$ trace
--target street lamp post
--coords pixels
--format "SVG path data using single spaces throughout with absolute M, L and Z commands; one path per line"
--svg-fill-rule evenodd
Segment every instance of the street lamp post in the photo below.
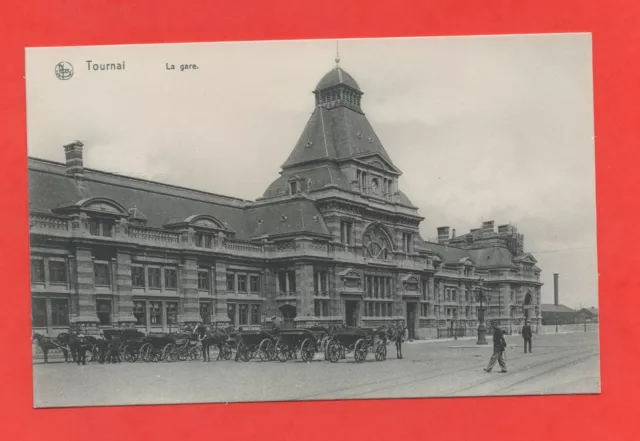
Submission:
M 478 310 L 478 327 L 477 331 L 478 335 L 477 345 L 487 345 L 486 336 L 486 329 L 484 323 L 484 308 L 483 303 L 485 300 L 485 296 L 483 288 L 483 279 L 480 279 L 480 286 L 478 289 L 477 297 L 477 301 L 480 302 L 480 306 Z

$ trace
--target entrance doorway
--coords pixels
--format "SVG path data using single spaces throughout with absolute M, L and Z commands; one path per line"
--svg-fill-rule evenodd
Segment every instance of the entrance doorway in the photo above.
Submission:
M 415 340 L 415 317 L 416 303 L 407 303 L 407 320 L 406 320 L 408 332 L 408 340 Z
M 345 321 L 347 326 L 353 327 L 357 326 L 358 301 L 345 301 Z
M 297 314 L 297 310 L 295 306 L 291 305 L 282 305 L 279 309 L 282 315 L 283 319 L 283 328 L 289 329 L 294 327 L 294 320 Z

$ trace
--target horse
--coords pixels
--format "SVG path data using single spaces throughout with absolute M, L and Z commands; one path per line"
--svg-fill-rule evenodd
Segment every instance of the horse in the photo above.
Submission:
M 35 332 L 32 335 L 32 341 L 36 342 L 42 351 L 44 355 L 44 363 L 48 363 L 48 354 L 49 350 L 56 349 L 62 350 L 65 360 L 65 362 L 68 361 L 69 350 L 67 349 L 66 344 L 58 338 L 47 337 Z
M 69 347 L 73 356 L 75 360 L 78 365 L 86 365 L 86 355 L 87 351 L 90 351 L 92 345 L 89 340 L 85 337 L 81 335 L 72 334 L 69 335 Z
M 402 351 L 402 343 L 404 339 L 406 328 L 403 324 L 398 324 L 394 326 L 393 325 L 388 328 L 388 333 L 390 336 L 390 340 L 395 343 L 397 355 L 398 360 L 403 358 Z
M 226 330 L 222 329 L 218 329 L 212 330 L 200 323 L 195 328 L 193 332 L 197 337 L 202 346 L 203 362 L 210 361 L 210 356 L 209 349 L 211 345 L 216 345 L 219 349 L 217 360 L 221 360 L 223 353 L 223 348 L 229 336 Z

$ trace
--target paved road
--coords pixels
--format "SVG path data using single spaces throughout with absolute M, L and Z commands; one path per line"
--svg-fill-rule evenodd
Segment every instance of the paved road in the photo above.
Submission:
M 405 359 L 397 360 L 393 349 L 385 362 L 376 362 L 371 357 L 363 364 L 354 363 L 351 355 L 335 365 L 324 361 L 304 362 L 209 362 L 146 363 L 142 362 L 107 365 L 92 363 L 86 366 L 60 363 L 34 365 L 34 402 L 36 407 L 63 407 L 68 406 L 257 401 L 348 399 L 418 397 L 590 393 L 600 393 L 598 334 L 594 332 L 538 336 L 534 338 L 534 353 L 525 355 L 520 337 L 508 337 L 511 346 L 507 354 L 509 373 L 501 374 L 497 368 L 491 374 L 483 371 L 493 348 L 489 346 L 475 346 L 475 341 L 469 340 L 406 343 L 403 350 Z

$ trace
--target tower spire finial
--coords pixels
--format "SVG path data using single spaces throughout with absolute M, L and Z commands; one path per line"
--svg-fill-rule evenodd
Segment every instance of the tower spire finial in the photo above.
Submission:
M 339 40 L 336 40 L 336 59 L 335 57 L 336 66 L 338 66 L 340 62 L 339 47 Z

